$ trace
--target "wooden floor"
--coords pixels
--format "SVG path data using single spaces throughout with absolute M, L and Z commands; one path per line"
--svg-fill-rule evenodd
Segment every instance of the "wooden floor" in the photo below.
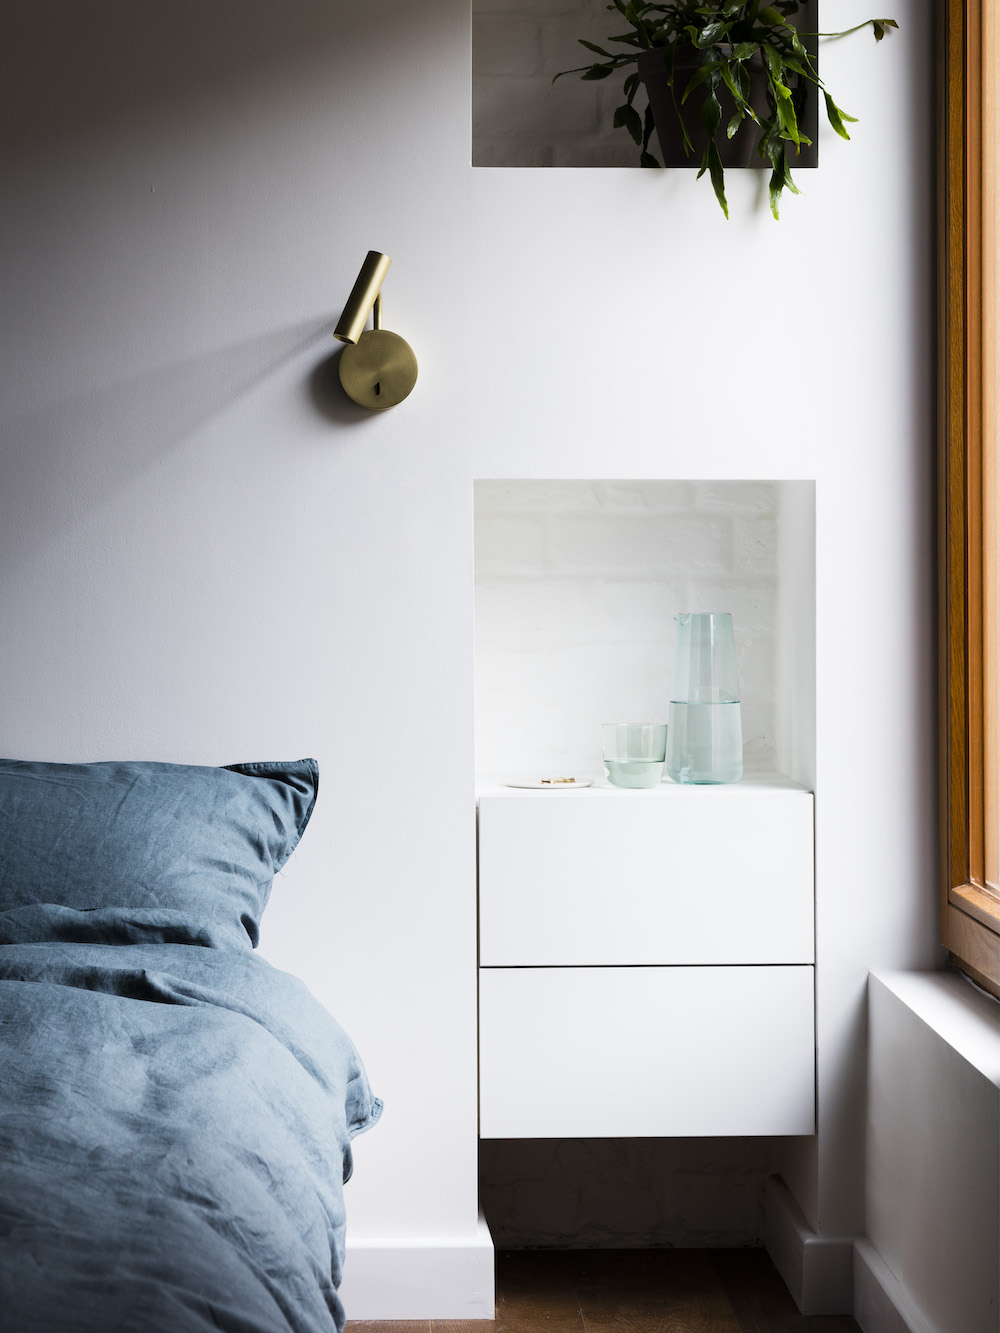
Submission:
M 801 1316 L 764 1250 L 608 1250 L 604 1251 L 513 1251 L 497 1253 L 497 1307 L 494 1333 L 861 1333 L 851 1318 Z M 349 1322 L 345 1333 L 481 1333 L 490 1326 L 480 1321 Z

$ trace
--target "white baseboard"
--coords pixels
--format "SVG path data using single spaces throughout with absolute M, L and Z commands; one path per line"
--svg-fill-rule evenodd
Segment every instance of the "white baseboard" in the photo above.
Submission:
M 474 1238 L 376 1239 L 348 1241 L 341 1297 L 350 1320 L 493 1320 L 495 1315 L 494 1246 L 485 1220 L 481 1215 Z M 869 1241 L 822 1237 L 812 1231 L 783 1182 L 771 1180 L 766 1191 L 765 1246 L 803 1315 L 852 1315 L 864 1333 L 939 1333 L 908 1296 Z
M 765 1203 L 765 1247 L 803 1315 L 851 1315 L 853 1311 L 854 1238 L 823 1237 L 814 1232 L 809 1226 L 788 1189 L 780 1180 L 772 1179 L 767 1185 Z
M 349 1320 L 493 1320 L 495 1316 L 494 1247 L 485 1219 L 480 1215 L 477 1232 L 467 1237 L 400 1238 L 347 1240 L 344 1276 L 339 1292 Z
M 855 1242 L 854 1269 L 854 1318 L 865 1333 L 937 1333 L 936 1329 L 917 1307 L 869 1241 L 862 1239 Z

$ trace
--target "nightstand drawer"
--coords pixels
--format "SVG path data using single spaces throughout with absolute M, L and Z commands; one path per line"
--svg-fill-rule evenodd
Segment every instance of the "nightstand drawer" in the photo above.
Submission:
M 501 968 L 480 970 L 480 1136 L 486 1138 L 806 1135 L 814 1132 L 814 1011 L 812 966 L 769 967 Z
M 813 896 L 813 796 L 803 788 L 741 784 L 724 787 L 663 786 L 633 793 L 598 787 L 577 792 L 482 795 L 479 802 L 480 963 L 485 966 L 756 964 L 812 963 L 814 959 Z

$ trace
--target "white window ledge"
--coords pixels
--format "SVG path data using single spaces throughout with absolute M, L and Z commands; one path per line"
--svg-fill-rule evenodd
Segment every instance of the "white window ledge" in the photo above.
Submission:
M 903 1003 L 924 1023 L 988 1080 L 1000 1088 L 1000 1003 L 955 972 L 873 972 L 871 976 Z

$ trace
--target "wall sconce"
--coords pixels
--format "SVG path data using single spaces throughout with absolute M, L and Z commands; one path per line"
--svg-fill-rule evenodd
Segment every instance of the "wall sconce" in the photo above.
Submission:
M 389 257 L 379 252 L 369 251 L 333 336 L 347 344 L 339 359 L 339 377 L 345 392 L 357 403 L 370 410 L 384 410 L 397 404 L 411 392 L 417 377 L 417 361 L 409 344 L 400 336 L 382 328 L 382 306 L 381 287 L 391 262 Z M 373 329 L 365 330 L 368 314 L 373 313 Z

